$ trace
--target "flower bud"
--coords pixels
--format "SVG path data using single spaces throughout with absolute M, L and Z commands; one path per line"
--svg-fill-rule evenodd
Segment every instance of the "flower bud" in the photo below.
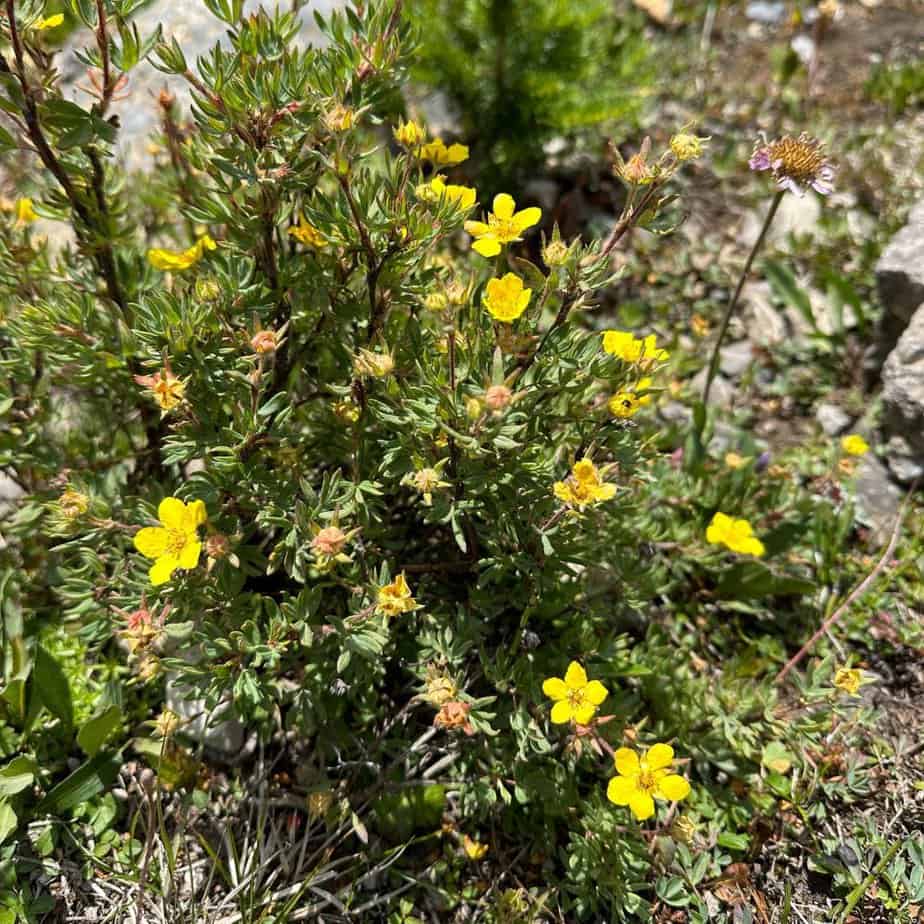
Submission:
M 486 390 L 484 398 L 485 403 L 493 412 L 500 412 L 506 409 L 511 403 L 513 399 L 513 393 L 506 385 L 493 385 Z

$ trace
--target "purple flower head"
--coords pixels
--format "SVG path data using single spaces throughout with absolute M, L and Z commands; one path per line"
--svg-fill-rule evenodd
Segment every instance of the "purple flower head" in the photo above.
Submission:
M 749 167 L 755 171 L 770 171 L 780 190 L 788 190 L 800 196 L 810 187 L 823 196 L 833 191 L 834 168 L 828 160 L 819 141 L 803 132 L 797 139 L 787 135 L 769 142 L 762 136 L 749 161 Z

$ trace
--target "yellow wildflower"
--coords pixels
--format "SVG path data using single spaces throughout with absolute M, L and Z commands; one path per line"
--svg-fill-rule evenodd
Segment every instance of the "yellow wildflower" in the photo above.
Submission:
M 853 696 L 857 695 L 863 680 L 863 675 L 861 670 L 854 668 L 849 668 L 843 667 L 837 669 L 835 675 L 833 683 L 835 687 Z
M 751 525 L 744 519 L 734 519 L 718 511 L 714 516 L 706 532 L 706 538 L 709 543 L 723 545 L 736 553 L 762 556 L 765 551 L 764 545 L 753 533 Z
M 667 350 L 657 348 L 655 335 L 650 335 L 642 339 L 636 339 L 630 332 L 613 330 L 603 332 L 603 347 L 606 352 L 619 358 L 625 362 L 638 365 L 644 368 L 649 366 L 656 362 L 663 362 L 670 358 Z
M 618 775 L 610 780 L 607 789 L 607 798 L 617 806 L 628 806 L 637 820 L 642 821 L 655 814 L 654 798 L 675 802 L 685 799 L 691 792 L 687 779 L 669 771 L 674 759 L 674 751 L 669 745 L 660 743 L 652 746 L 641 758 L 631 748 L 619 748 L 614 755 L 614 763 Z
M 642 407 L 651 403 L 651 395 L 644 393 L 652 384 L 652 379 L 647 377 L 640 380 L 634 390 L 622 390 L 613 395 L 608 402 L 608 406 L 611 413 L 618 418 L 627 419 L 633 417 Z
M 40 19 L 33 27 L 34 30 L 39 31 L 56 28 L 62 24 L 65 18 L 63 13 L 59 13 Z
M 702 154 L 706 145 L 710 139 L 709 137 L 699 137 L 686 131 L 682 130 L 670 138 L 670 149 L 678 161 L 683 162 L 699 158 Z
M 842 438 L 841 443 L 841 449 L 849 455 L 858 456 L 863 455 L 869 451 L 870 447 L 864 438 L 858 434 L 851 434 Z
M 70 521 L 76 519 L 87 513 L 90 505 L 90 501 L 87 495 L 68 487 L 59 497 L 57 503 L 58 508 L 63 516 Z
M 17 200 L 16 205 L 16 226 L 21 227 L 31 223 L 38 219 L 38 216 L 34 209 L 33 200 L 27 197 L 24 197 Z
M 288 234 L 310 249 L 319 250 L 324 249 L 327 245 L 327 240 L 323 234 L 306 221 L 303 215 L 301 215 L 297 226 L 289 228 Z
M 357 375 L 381 378 L 390 374 L 394 369 L 395 363 L 393 357 L 388 353 L 379 353 L 362 348 L 354 355 L 353 364 L 354 370 Z
M 436 166 L 454 166 L 467 160 L 469 156 L 469 150 L 467 146 L 460 144 L 453 144 L 447 147 L 440 137 L 420 147 L 419 155 L 422 160 L 428 160 Z
M 446 671 L 441 665 L 434 663 L 429 663 L 426 668 L 425 691 L 422 695 L 423 699 L 435 707 L 440 708 L 447 703 L 456 699 L 459 691 L 457 683 Z
M 522 279 L 512 273 L 507 273 L 501 278 L 493 278 L 488 281 L 483 298 L 485 307 L 495 320 L 509 323 L 516 319 L 526 310 L 531 298 L 532 290 L 524 288 Z
M 407 583 L 405 575 L 403 572 L 397 576 L 393 582 L 378 589 L 376 608 L 376 613 L 387 616 L 395 616 L 415 610 L 418 606 Z
M 474 862 L 483 858 L 488 852 L 488 845 L 480 842 L 471 838 L 467 835 L 463 835 L 463 849 L 468 859 Z
M 419 146 L 422 142 L 425 136 L 423 129 L 414 121 L 403 122 L 397 127 L 392 130 L 396 141 L 405 148 L 413 148 Z
M 424 505 L 430 507 L 432 503 L 433 492 L 451 487 L 450 483 L 441 480 L 442 471 L 448 460 L 443 459 L 434 467 L 426 467 L 409 474 L 404 478 L 402 483 L 413 487 L 422 497 Z
M 335 402 L 331 405 L 331 409 L 335 416 L 346 423 L 355 423 L 360 418 L 360 410 L 351 400 L 343 400 Z
M 185 397 L 186 382 L 173 375 L 169 363 L 165 363 L 165 369 L 152 375 L 142 376 L 133 376 L 138 384 L 148 388 L 153 399 L 165 414 L 182 403 Z
M 584 458 L 575 463 L 567 480 L 555 482 L 553 489 L 555 496 L 564 503 L 579 509 L 610 499 L 615 496 L 617 490 L 615 484 L 603 482 L 597 469 L 590 459 Z
M 158 270 L 179 272 L 189 269 L 202 259 L 206 250 L 210 251 L 215 250 L 217 245 L 210 235 L 203 233 L 194 244 L 184 251 L 175 251 L 155 248 L 148 251 L 147 256 L 149 263 Z
M 725 465 L 729 468 L 735 470 L 742 468 L 748 461 L 748 459 L 735 452 L 728 452 L 724 457 Z
M 505 193 L 496 195 L 493 201 L 493 211 L 486 216 L 487 222 L 469 221 L 464 224 L 465 230 L 476 238 L 472 248 L 484 257 L 493 257 L 500 253 L 503 245 L 520 240 L 523 233 L 526 229 L 537 224 L 541 218 L 541 208 L 532 207 L 515 212 L 515 199 Z
M 476 201 L 477 193 L 474 188 L 453 184 L 446 184 L 444 176 L 438 175 L 428 183 L 422 184 L 415 188 L 415 193 L 419 199 L 433 203 L 438 203 L 444 199 L 454 204 L 461 210 L 466 210 L 472 207 Z
M 351 108 L 338 103 L 329 111 L 324 116 L 325 125 L 331 133 L 341 133 L 347 131 L 354 126 L 356 116 L 355 111 Z
M 158 518 L 162 526 L 141 528 L 134 536 L 134 546 L 144 556 L 155 560 L 149 572 L 152 585 L 160 585 L 168 582 L 176 569 L 189 570 L 197 566 L 202 546 L 198 534 L 198 527 L 207 521 L 205 503 L 199 499 L 188 504 L 175 497 L 166 497 L 158 506 Z
M 700 337 L 704 337 L 709 333 L 710 327 L 708 320 L 699 314 L 694 314 L 691 318 L 691 329 L 695 336 Z
M 544 694 L 554 701 L 550 718 L 553 723 L 562 724 L 572 721 L 580 725 L 589 724 L 598 708 L 608 696 L 608 691 L 604 685 L 597 680 L 589 681 L 585 670 L 578 662 L 572 660 L 567 669 L 564 679 L 554 677 L 544 680 L 542 688 Z

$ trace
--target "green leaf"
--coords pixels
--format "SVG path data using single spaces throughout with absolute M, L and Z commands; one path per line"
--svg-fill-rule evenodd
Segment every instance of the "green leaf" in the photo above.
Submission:
M 77 743 L 87 755 L 92 757 L 97 753 L 104 742 L 120 724 L 122 717 L 122 711 L 118 705 L 111 705 L 99 715 L 92 718 L 77 732 Z
M 814 591 L 815 587 L 814 583 L 808 579 L 792 575 L 779 575 L 759 561 L 742 561 L 735 564 L 721 576 L 716 593 L 720 598 L 729 599 L 755 598 L 773 595 L 779 596 L 808 594 Z
M 736 834 L 729 832 L 723 832 L 717 838 L 717 845 L 726 849 L 737 851 L 744 851 L 748 849 L 749 843 L 749 836 L 745 834 Z
M 35 688 L 45 708 L 60 719 L 68 729 L 73 728 L 73 708 L 71 694 L 67 678 L 57 661 L 41 646 L 37 646 L 35 654 L 35 663 L 32 675 Z
M 24 756 L 20 756 L 13 759 L 0 770 L 0 797 L 12 796 L 30 787 L 34 782 L 37 766 L 32 759 Z
M 764 271 L 775 295 L 786 305 L 792 307 L 799 312 L 815 333 L 819 332 L 809 297 L 805 291 L 800 287 L 791 271 L 780 262 L 768 260 L 765 265 Z
M 119 756 L 116 752 L 101 752 L 78 768 L 64 780 L 53 788 L 36 806 L 36 813 L 57 815 L 69 810 L 106 790 L 114 782 L 121 764 Z
M 0 799 L 0 844 L 2 844 L 6 839 L 18 826 L 18 820 L 15 813 L 5 797 Z

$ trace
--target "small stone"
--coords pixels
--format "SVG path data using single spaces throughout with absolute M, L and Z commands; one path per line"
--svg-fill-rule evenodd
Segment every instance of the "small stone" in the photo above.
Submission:
M 874 542 L 878 545 L 884 545 L 889 539 L 902 499 L 902 491 L 890 480 L 888 470 L 870 451 L 861 458 L 857 471 L 856 482 L 856 499 L 860 521 L 870 528 Z
M 781 2 L 768 2 L 768 0 L 753 0 L 753 2 L 748 3 L 746 9 L 746 14 L 747 18 L 753 21 L 767 25 L 772 25 L 781 22 L 785 15 L 786 9 L 785 3 Z
M 720 374 L 716 374 L 712 384 L 709 398 L 710 404 L 727 409 L 732 405 L 735 394 L 735 389 L 732 384 Z M 690 382 L 690 386 L 696 395 L 701 395 L 708 372 L 707 368 L 703 368 Z
M 720 368 L 722 373 L 730 379 L 739 379 L 754 364 L 754 357 L 752 345 L 747 339 L 724 347 L 720 351 Z
M 773 306 L 771 298 L 771 287 L 767 281 L 747 282 L 743 289 L 741 298 L 745 307 L 743 315 L 749 340 L 756 345 L 770 347 L 783 343 L 788 337 L 788 329 L 785 319 Z
M 887 439 L 887 457 L 889 466 L 895 475 L 905 482 L 914 479 L 924 470 L 924 305 L 913 316 L 908 326 L 887 358 L 882 371 L 882 426 Z
M 814 58 L 816 51 L 816 44 L 810 35 L 800 34 L 794 37 L 791 41 L 790 46 L 803 65 L 809 67 Z
M 920 199 L 909 214 L 907 224 L 893 237 L 883 252 L 876 266 L 876 281 L 880 299 L 888 313 L 907 324 L 920 305 L 924 304 L 924 199 Z
M 836 436 L 845 431 L 851 425 L 851 417 L 841 408 L 834 404 L 823 402 L 816 409 L 815 416 L 824 433 L 829 436 Z

